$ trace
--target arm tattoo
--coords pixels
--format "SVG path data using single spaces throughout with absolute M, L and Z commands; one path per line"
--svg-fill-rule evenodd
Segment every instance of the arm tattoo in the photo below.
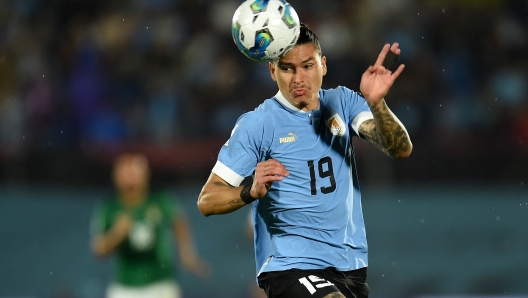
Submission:
M 231 205 L 236 205 L 240 204 L 245 205 L 245 203 L 241 198 L 237 198 L 239 199 L 229 201 L 228 204 Z M 224 186 L 222 187 L 228 186 L 230 185 L 228 185 L 219 181 L 215 182 L 214 181 L 214 185 L 219 186 Z
M 243 204 L 245 205 L 244 201 L 241 199 L 236 199 L 238 200 L 233 200 L 229 201 L 229 205 Z
M 359 130 L 360 135 L 373 145 L 389 156 L 394 157 L 402 157 L 411 150 L 411 142 L 406 130 L 383 101 L 382 106 L 371 107 L 372 112 L 374 115 L 374 119 L 367 120 L 360 125 Z

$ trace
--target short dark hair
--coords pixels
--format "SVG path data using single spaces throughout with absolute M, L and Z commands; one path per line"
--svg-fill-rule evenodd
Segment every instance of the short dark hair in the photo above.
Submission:
M 313 31 L 311 31 L 307 25 L 301 22 L 300 27 L 300 32 L 296 45 L 300 45 L 305 44 L 312 43 L 316 48 L 317 53 L 321 56 L 322 56 L 322 51 L 321 46 L 319 40 Z

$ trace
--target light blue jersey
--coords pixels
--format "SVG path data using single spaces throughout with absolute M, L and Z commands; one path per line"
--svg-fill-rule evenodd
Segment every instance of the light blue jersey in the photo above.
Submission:
M 289 176 L 273 183 L 266 196 L 253 202 L 252 209 L 255 234 L 255 248 L 257 272 L 281 271 L 294 268 L 303 269 L 321 269 L 333 267 L 342 272 L 367 267 L 367 244 L 352 146 L 352 137 L 358 135 L 357 130 L 362 122 L 373 117 L 364 99 L 357 93 L 345 87 L 319 91 L 320 105 L 318 110 L 303 112 L 291 105 L 280 92 L 274 98 L 268 99 L 255 110 L 242 115 L 238 120 L 230 138 L 222 148 L 213 172 L 233 186 L 239 186 L 243 179 L 253 174 L 258 162 L 274 159 L 282 163 L 289 172 Z

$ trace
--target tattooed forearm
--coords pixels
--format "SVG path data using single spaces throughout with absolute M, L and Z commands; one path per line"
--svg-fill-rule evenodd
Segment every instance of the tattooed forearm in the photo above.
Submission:
M 245 205 L 244 201 L 242 199 L 239 199 L 235 200 L 229 201 L 229 205 L 234 205 L 241 204 Z
M 228 204 L 231 205 L 237 205 L 242 204 L 240 205 L 245 205 L 244 201 L 240 198 L 238 199 L 229 201 Z M 215 185 L 218 186 L 230 186 L 222 182 L 218 181 L 212 183 Z
M 393 113 L 389 109 L 384 100 L 380 104 L 371 107 L 371 110 L 374 115 L 374 119 L 365 121 L 359 128 L 359 133 L 370 143 L 388 155 L 397 158 L 401 158 L 408 157 L 412 149 L 412 144 L 405 128 Z

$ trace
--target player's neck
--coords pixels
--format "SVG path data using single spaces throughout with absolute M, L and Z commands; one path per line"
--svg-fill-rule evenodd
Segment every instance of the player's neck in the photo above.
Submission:
M 316 97 L 307 105 L 299 109 L 304 112 L 309 112 L 314 110 L 318 110 L 320 108 L 320 104 L 319 99 L 320 98 Z
M 313 94 L 311 98 L 307 98 L 302 96 L 297 98 L 293 97 L 288 97 L 288 98 L 279 90 L 275 97 L 281 103 L 285 106 L 296 111 L 305 112 L 309 112 L 313 110 L 318 110 L 320 105 L 320 101 L 318 93 L 317 94 Z M 287 96 L 289 95 L 286 93 Z
M 131 189 L 127 190 L 122 190 L 119 194 L 119 196 L 121 203 L 127 207 L 136 207 L 142 204 L 145 200 L 147 196 L 147 190 L 139 189 Z

